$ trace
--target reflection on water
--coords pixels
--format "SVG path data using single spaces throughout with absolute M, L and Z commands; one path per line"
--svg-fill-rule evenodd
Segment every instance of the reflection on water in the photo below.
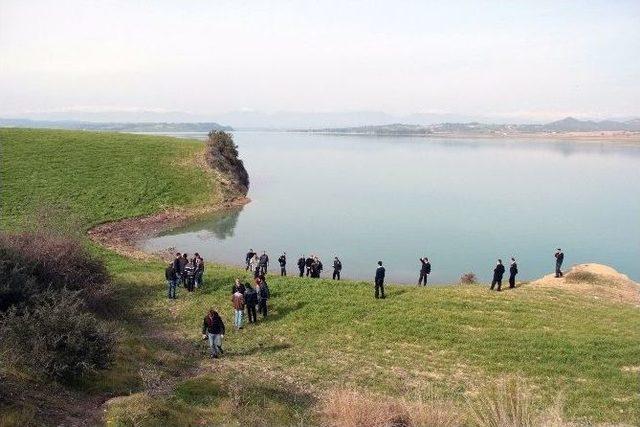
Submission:
M 197 219 L 185 226 L 162 233 L 158 237 L 173 235 L 177 233 L 193 233 L 197 234 L 198 238 L 202 240 L 209 240 L 214 239 L 224 240 L 228 238 L 232 238 L 234 234 L 234 230 L 243 207 L 240 206 L 219 211 L 213 214 Z
M 250 205 L 207 218 L 143 243 L 145 249 L 158 250 L 173 247 L 190 252 L 198 251 L 208 259 L 241 265 L 247 249 L 266 250 L 274 261 L 282 251 L 287 251 L 291 270 L 299 254 L 319 254 L 327 267 L 336 254 L 343 260 L 343 277 L 371 279 L 377 259 L 384 260 L 390 281 L 417 282 L 420 256 L 428 256 L 433 264 L 432 283 L 455 282 L 463 272 L 474 272 L 483 280 L 489 280 L 496 258 L 518 258 L 521 279 L 532 279 L 552 271 L 554 248 L 563 247 L 568 265 L 593 261 L 608 264 L 638 280 L 640 274 L 640 146 L 593 142 L 582 143 L 536 139 L 527 140 L 315 135 L 298 133 L 236 132 L 234 137 L 251 178 Z

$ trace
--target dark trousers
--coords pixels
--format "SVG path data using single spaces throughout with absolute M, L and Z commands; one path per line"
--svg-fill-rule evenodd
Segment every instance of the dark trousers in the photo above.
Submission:
M 514 273 L 510 273 L 509 282 L 509 287 L 511 288 L 515 288 L 515 278 L 516 274 Z
M 305 268 L 303 267 L 299 269 L 299 277 L 303 277 L 304 276 Z
M 258 305 L 258 310 L 266 319 L 267 315 L 267 300 L 265 299 L 261 299 Z
M 428 273 L 420 271 L 419 281 L 418 285 L 423 284 L 425 287 L 427 283 L 427 279 Z
M 556 266 L 555 273 L 556 277 L 562 277 L 563 275 L 562 271 L 561 270 L 562 262 L 556 262 Z
M 249 323 L 254 323 L 257 321 L 256 306 L 252 304 L 245 307 L 247 307 L 248 319 Z
M 256 268 L 254 272 L 254 278 L 255 278 L 259 277 L 261 269 L 259 268 L 261 267 L 256 267 Z
M 340 270 L 334 270 L 333 273 L 333 280 L 340 280 Z
M 494 275 L 490 289 L 493 290 L 495 285 L 497 284 L 497 290 L 500 291 L 501 291 L 501 287 L 502 277 L 495 277 Z
M 267 265 L 261 265 L 260 268 L 260 274 L 265 275 L 266 275 L 267 271 Z
M 281 266 L 280 273 L 281 271 L 281 276 L 285 276 L 287 275 L 286 272 L 286 268 L 283 266 Z
M 375 284 L 375 298 L 385 298 L 384 287 L 384 282 L 382 281 L 376 281 Z
M 190 277 L 186 279 L 186 287 L 189 292 L 193 292 L 194 291 L 195 279 L 194 277 Z
M 249 271 L 250 269 L 250 260 L 246 260 L 246 271 Z

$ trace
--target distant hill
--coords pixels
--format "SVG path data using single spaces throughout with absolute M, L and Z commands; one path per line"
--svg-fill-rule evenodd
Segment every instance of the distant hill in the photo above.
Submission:
M 96 122 L 74 121 L 56 121 L 21 119 L 6 119 L 0 118 L 0 127 L 18 127 L 59 129 L 82 130 L 105 131 L 136 132 L 207 132 L 214 130 L 232 131 L 233 127 L 221 125 L 215 122 L 180 123 L 158 122 Z
M 600 121 L 583 121 L 570 117 L 546 124 L 488 124 L 475 122 L 459 123 L 444 123 L 428 125 L 399 124 L 401 123 L 368 126 L 314 129 L 304 130 L 308 132 L 383 135 L 426 135 L 449 134 L 472 134 L 503 135 L 525 133 L 554 133 L 577 132 L 640 132 L 640 119 L 634 119 L 626 121 L 614 121 L 610 120 Z

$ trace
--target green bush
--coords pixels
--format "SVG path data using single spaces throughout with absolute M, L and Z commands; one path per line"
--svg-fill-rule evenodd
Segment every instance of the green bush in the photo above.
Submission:
M 65 289 L 59 290 L 50 289 L 32 297 L 29 306 L 19 309 L 15 305 L 0 317 L 0 353 L 3 363 L 7 363 L 25 368 L 34 374 L 61 381 L 69 381 L 94 370 L 107 368 L 112 360 L 115 343 L 115 337 L 96 317 L 84 309 L 83 302 L 76 293 Z

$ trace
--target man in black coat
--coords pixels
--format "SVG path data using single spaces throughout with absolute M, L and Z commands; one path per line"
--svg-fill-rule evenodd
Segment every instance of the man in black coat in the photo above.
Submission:
M 421 263 L 421 267 L 418 286 L 419 285 L 423 284 L 425 287 L 427 283 L 427 277 L 429 273 L 430 275 L 431 269 L 431 265 L 427 257 L 424 257 L 419 259 Z
M 259 258 L 260 275 L 266 275 L 268 267 L 269 262 L 269 258 L 265 251 Z
M 280 266 L 280 270 L 281 276 L 286 276 L 286 252 L 284 252 L 278 259 L 278 261 Z
M 501 259 L 498 259 L 496 267 L 494 269 L 494 273 L 492 283 L 490 289 L 491 290 L 493 290 L 495 285 L 497 284 L 497 291 L 501 291 L 501 283 L 503 276 L 505 272 L 505 268 L 503 264 Z
M 558 278 L 563 276 L 561 269 L 562 264 L 564 259 L 564 254 L 560 248 L 558 248 L 554 256 L 555 256 L 556 260 L 555 277 Z
M 378 265 L 376 269 L 375 278 L 375 297 L 376 299 L 380 298 L 384 299 L 385 297 L 384 289 L 385 269 L 382 264 L 382 261 L 378 261 Z
M 306 276 L 309 277 L 311 273 L 311 268 L 314 262 L 314 260 L 312 256 L 311 256 L 307 258 L 305 262 L 306 270 Z
M 509 282 L 509 288 L 515 288 L 515 278 L 518 273 L 518 267 L 515 258 L 511 258 L 510 268 L 509 273 L 510 271 Z
M 303 254 L 298 260 L 297 265 L 299 269 L 299 277 L 303 277 L 304 275 L 306 263 L 306 260 Z
M 340 280 L 340 276 L 342 268 L 342 264 L 338 257 L 334 257 L 333 268 L 333 280 Z

